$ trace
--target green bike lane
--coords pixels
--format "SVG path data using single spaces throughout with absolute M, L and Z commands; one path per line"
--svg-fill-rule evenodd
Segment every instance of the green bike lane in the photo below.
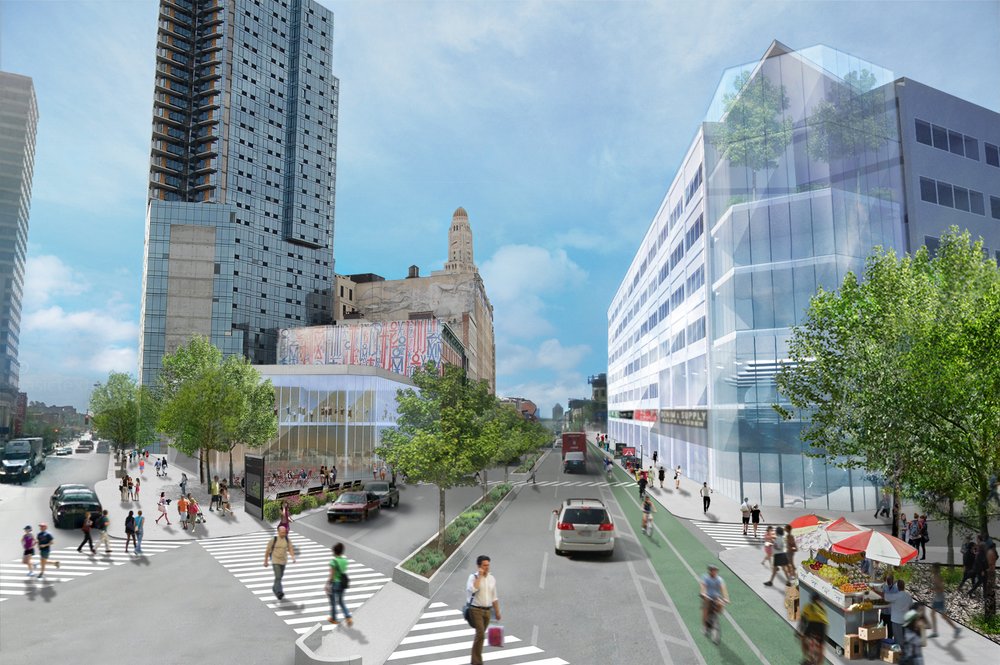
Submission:
M 630 524 L 634 525 L 638 539 L 693 638 L 707 665 L 730 665 L 762 663 L 769 665 L 796 665 L 801 662 L 801 651 L 797 637 L 786 621 L 775 612 L 689 531 L 688 527 L 655 500 L 654 531 L 652 538 L 640 532 L 641 512 L 636 485 L 617 486 L 613 485 L 611 489 Z M 710 563 L 717 565 L 728 589 L 731 601 L 722 617 L 720 645 L 713 644 L 702 632 L 699 581 Z M 628 474 L 616 466 L 613 471 L 616 482 L 629 480 Z

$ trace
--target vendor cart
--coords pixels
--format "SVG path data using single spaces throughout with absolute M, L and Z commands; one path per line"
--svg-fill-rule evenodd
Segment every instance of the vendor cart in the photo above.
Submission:
M 851 593 L 841 591 L 825 580 L 811 573 L 808 569 L 799 568 L 800 602 L 803 607 L 814 599 L 824 608 L 828 620 L 827 639 L 841 655 L 851 651 L 852 645 L 848 644 L 848 636 L 856 636 L 859 641 L 867 637 L 871 641 L 882 639 L 886 635 L 877 627 L 880 611 L 888 605 L 881 601 L 876 594 L 868 590 Z M 868 609 L 851 609 L 851 607 L 867 600 L 872 602 L 872 607 Z

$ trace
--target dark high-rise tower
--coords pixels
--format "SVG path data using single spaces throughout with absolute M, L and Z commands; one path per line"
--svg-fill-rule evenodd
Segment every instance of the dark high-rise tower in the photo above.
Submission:
M 332 74 L 333 13 L 312 0 L 160 0 L 141 324 L 140 373 L 143 384 L 155 381 L 164 353 L 170 353 L 196 335 L 206 335 L 227 354 L 243 354 L 257 364 L 274 363 L 278 328 L 324 323 L 333 319 L 328 297 L 332 281 L 338 81 Z
M 27 243 L 30 203 L 38 112 L 32 80 L 27 77 L 0 71 L 0 440 L 9 436 L 18 391 L 19 375 L 18 350 Z

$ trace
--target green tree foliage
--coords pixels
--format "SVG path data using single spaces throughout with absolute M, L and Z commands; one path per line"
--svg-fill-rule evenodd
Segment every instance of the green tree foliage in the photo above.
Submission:
M 221 352 L 204 337 L 196 337 L 175 352 L 164 357 L 160 380 L 162 406 L 158 427 L 173 439 L 172 445 L 185 454 L 199 457 L 200 480 L 205 483 L 211 474 L 207 466 L 207 451 L 213 450 L 230 453 L 230 476 L 232 472 L 231 453 L 236 444 L 244 444 L 250 447 L 260 447 L 276 435 L 277 426 L 271 381 L 261 382 L 259 373 L 244 358 L 235 356 L 224 359 Z
M 96 385 L 91 394 L 89 408 L 92 415 L 92 425 L 99 438 L 107 439 L 112 442 L 112 446 L 119 450 L 132 447 L 139 448 L 150 445 L 156 438 L 155 427 L 158 415 L 158 404 L 151 390 L 147 387 L 138 385 L 136 379 L 129 374 L 118 372 L 110 372 L 106 382 Z
M 731 165 L 745 167 L 751 170 L 753 198 L 756 198 L 756 175 L 758 171 L 775 167 L 778 159 L 792 140 L 792 120 L 782 116 L 790 104 L 784 86 L 776 85 L 764 74 L 751 78 L 751 72 L 744 72 L 732 83 L 732 90 L 723 96 L 725 112 L 723 119 L 715 129 L 713 140 L 723 158 L 728 160 Z
M 374 452 L 412 480 L 430 483 L 439 487 L 439 515 L 438 550 L 444 550 L 443 536 L 445 528 L 445 490 L 465 483 L 468 477 L 482 468 L 489 455 L 483 452 L 484 447 L 493 445 L 492 435 L 483 436 L 484 427 L 491 419 L 496 401 L 484 381 L 468 381 L 462 368 L 444 364 L 441 373 L 432 362 L 411 377 L 417 389 L 407 388 L 397 392 L 398 418 L 396 428 L 383 430 L 381 444 Z
M 974 529 L 988 536 L 989 499 L 993 480 L 1000 472 L 1000 317 L 1000 275 L 996 263 L 983 256 L 982 242 L 971 242 L 969 235 L 953 227 L 942 239 L 935 259 L 924 249 L 901 259 L 880 250 L 867 261 L 864 283 L 849 274 L 838 292 L 821 292 L 812 299 L 805 323 L 795 328 L 789 345 L 790 361 L 776 376 L 778 388 L 796 410 L 775 405 L 785 418 L 801 417 L 807 423 L 802 435 L 818 454 L 844 466 L 864 467 L 892 479 L 898 495 L 935 497 L 963 503 L 966 519 Z M 995 614 L 995 597 L 992 585 L 986 592 L 987 616 Z

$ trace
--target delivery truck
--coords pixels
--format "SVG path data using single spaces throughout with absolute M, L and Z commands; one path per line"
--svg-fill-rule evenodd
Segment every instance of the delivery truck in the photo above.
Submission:
M 562 456 L 565 461 L 566 454 L 572 452 L 583 453 L 585 460 L 587 445 L 586 434 L 582 432 L 567 432 L 562 434 Z
M 11 440 L 5 446 L 0 468 L 0 480 L 4 481 L 21 483 L 31 479 L 45 468 L 45 459 L 43 438 L 38 437 Z

